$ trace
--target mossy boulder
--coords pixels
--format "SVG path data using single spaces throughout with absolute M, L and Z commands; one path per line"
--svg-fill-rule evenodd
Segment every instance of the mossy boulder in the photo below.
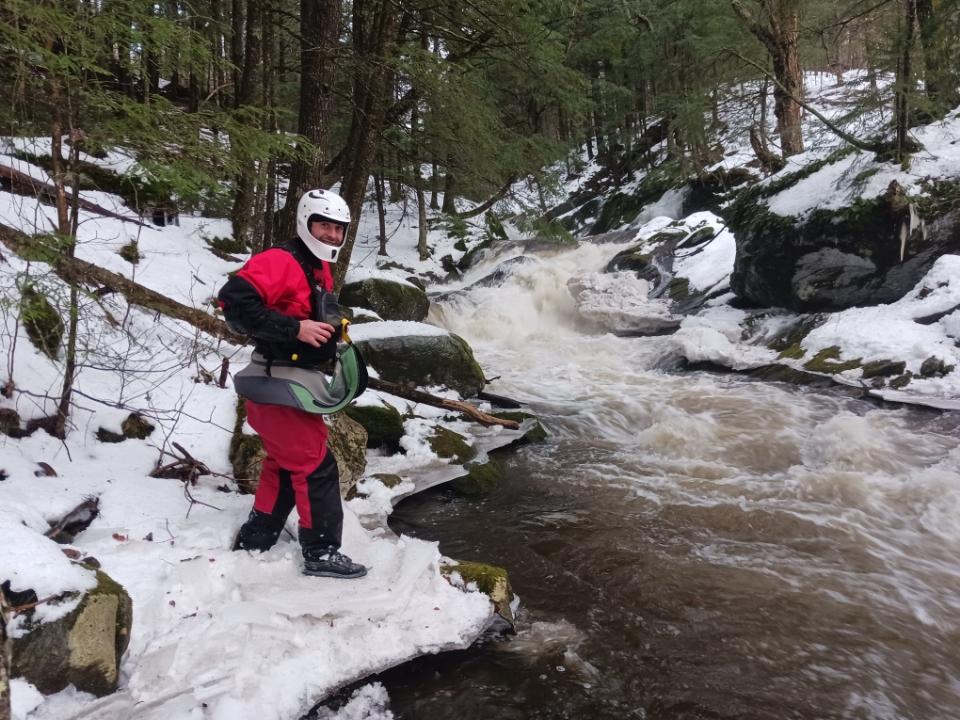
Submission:
M 836 346 L 832 346 L 823 349 L 816 353 L 813 358 L 804 363 L 804 368 L 812 372 L 835 374 L 855 369 L 861 366 L 861 358 L 844 361 L 840 361 L 841 353 L 840 348 Z
M 437 335 L 408 335 L 366 339 L 356 341 L 366 363 L 376 369 L 381 379 L 407 386 L 443 385 L 457 391 L 463 397 L 475 396 L 485 385 L 484 374 L 474 357 L 470 346 L 459 336 L 444 333 Z
M 450 484 L 453 489 L 465 495 L 483 495 L 489 493 L 501 483 L 504 477 L 502 467 L 495 461 L 491 459 L 484 462 L 467 463 L 464 467 L 466 474 L 453 480 Z
M 920 377 L 925 378 L 942 377 L 950 373 L 955 369 L 955 365 L 949 365 L 943 360 L 935 356 L 931 356 L 924 360 L 919 371 Z
M 399 475 L 387 473 L 377 473 L 370 476 L 386 487 L 391 489 L 398 486 L 403 482 L 403 478 Z
M 121 257 L 128 262 L 135 265 L 143 258 L 139 250 L 138 243 L 132 241 L 121 247 L 118 253 Z
M 454 574 L 459 575 L 460 580 L 468 587 L 472 585 L 479 591 L 488 596 L 494 604 L 495 612 L 513 627 L 514 621 L 514 616 L 511 608 L 514 597 L 506 569 L 494 565 L 475 562 L 457 561 L 456 565 L 446 564 L 441 565 L 440 570 L 445 577 L 453 579 Z
M 906 365 L 905 361 L 879 360 L 866 363 L 863 365 L 862 376 L 865 379 L 891 377 L 889 376 L 903 375 Z
M 398 451 L 399 443 L 404 434 L 403 419 L 398 410 L 391 406 L 387 405 L 376 406 L 372 405 L 349 405 L 344 411 L 349 417 L 360 424 L 367 431 L 367 448 L 376 448 L 384 446 L 393 451 Z
M 242 433 L 246 417 L 245 401 L 238 397 L 236 421 L 228 452 L 228 457 L 231 463 L 236 481 L 240 492 L 250 494 L 255 493 L 259 479 L 262 463 L 266 455 L 262 442 L 258 436 Z
M 27 286 L 22 293 L 20 306 L 21 316 L 21 321 L 31 341 L 36 348 L 52 359 L 56 359 L 63 336 L 65 327 L 60 315 L 46 297 L 31 286 Z
M 125 437 L 135 439 L 145 439 L 151 435 L 156 427 L 149 422 L 140 415 L 136 413 L 131 413 L 121 424 L 122 431 Z
M 117 433 L 101 426 L 97 431 L 96 435 L 99 441 L 107 443 L 117 443 L 122 442 L 127 439 L 146 439 L 156 428 L 140 415 L 136 413 L 131 413 L 121 424 L 121 432 Z
M 21 429 L 21 419 L 18 412 L 12 408 L 0 408 L 0 433 L 13 437 L 19 437 Z
M 458 463 L 464 463 L 474 458 L 478 452 L 467 442 L 465 437 L 442 426 L 437 426 L 428 441 L 429 446 L 439 457 L 452 460 Z
M 430 304 L 425 291 L 410 284 L 379 278 L 370 278 L 344 285 L 338 298 L 342 305 L 365 308 L 374 311 L 385 320 L 421 321 L 426 317 Z
M 103 696 L 115 691 L 118 685 L 120 660 L 129 643 L 133 614 L 132 601 L 125 589 L 98 569 L 96 587 L 85 595 L 76 609 L 58 620 L 36 625 L 26 634 L 12 641 L 11 674 L 22 677 L 46 694 L 56 693 L 71 684 L 80 691 Z
M 328 439 L 328 447 L 333 453 L 338 465 L 341 497 L 345 497 L 356 485 L 363 476 L 366 466 L 367 434 L 362 425 L 352 419 L 343 412 L 335 414 L 330 424 L 330 431 Z
M 894 181 L 885 193 L 874 198 L 860 198 L 844 209 L 817 209 L 802 217 L 781 216 L 771 211 L 757 191 L 747 191 L 725 215 L 737 239 L 736 257 L 730 287 L 740 297 L 755 305 L 786 308 L 801 312 L 822 310 L 835 311 L 851 307 L 894 302 L 903 296 L 919 282 L 939 256 L 960 251 L 960 208 L 924 204 L 921 198 L 911 198 Z

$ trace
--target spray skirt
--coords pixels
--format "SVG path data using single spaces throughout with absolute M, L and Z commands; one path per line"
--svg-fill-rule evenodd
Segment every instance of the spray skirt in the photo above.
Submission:
M 359 351 L 351 344 L 344 344 L 338 352 L 331 378 L 319 369 L 306 367 L 295 363 L 268 359 L 254 350 L 250 364 L 234 375 L 234 385 L 238 395 L 261 404 L 286 406 L 315 414 L 332 414 L 342 409 L 363 392 L 367 384 L 367 370 Z

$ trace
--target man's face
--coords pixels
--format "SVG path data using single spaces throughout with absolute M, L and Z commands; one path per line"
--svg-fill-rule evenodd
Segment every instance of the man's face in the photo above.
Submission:
M 310 231 L 312 236 L 321 242 L 335 247 L 339 247 L 343 244 L 344 238 L 344 227 L 340 224 L 325 220 L 314 221 L 310 225 Z

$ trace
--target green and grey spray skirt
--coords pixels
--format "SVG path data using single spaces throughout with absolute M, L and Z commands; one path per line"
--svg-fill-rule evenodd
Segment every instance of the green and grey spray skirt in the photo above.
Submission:
M 234 384 L 237 394 L 256 403 L 285 406 L 315 414 L 332 414 L 342 409 L 363 392 L 367 384 L 367 372 L 365 364 L 359 352 L 353 344 L 346 344 L 338 353 L 332 376 L 328 376 L 318 369 L 304 367 L 292 362 L 266 359 L 262 354 L 254 351 L 250 364 L 234 375 Z

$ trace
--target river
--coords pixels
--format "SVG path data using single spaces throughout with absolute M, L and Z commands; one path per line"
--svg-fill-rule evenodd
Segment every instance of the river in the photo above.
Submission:
M 600 270 L 617 248 L 588 244 L 521 265 L 498 287 L 477 287 L 435 303 L 432 320 L 469 340 L 488 376 L 499 376 L 489 390 L 525 401 L 551 432 L 548 440 L 501 458 L 507 478 L 499 488 L 478 500 L 441 489 L 402 502 L 391 519 L 394 530 L 433 540 L 451 557 L 504 564 L 522 601 L 517 635 L 456 653 L 421 659 L 382 675 L 395 717 L 410 720 L 490 718 L 810 719 L 833 718 L 948 720 L 960 718 L 960 424 L 957 414 L 875 404 L 834 390 L 813 390 L 720 374 L 676 371 L 670 338 L 618 338 L 598 333 L 577 316 L 565 282 L 574 273 Z M 498 260 L 491 260 L 472 277 L 488 272 Z

